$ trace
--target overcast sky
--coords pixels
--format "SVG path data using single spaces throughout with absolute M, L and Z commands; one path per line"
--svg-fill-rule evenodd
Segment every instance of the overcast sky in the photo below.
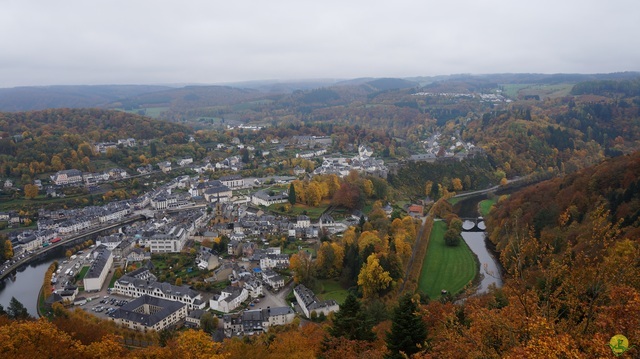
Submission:
M 474 74 L 516 72 L 554 73 L 599 73 L 640 70 L 640 0 L 545 0 L 531 1 L 509 0 L 384 0 L 236 0 L 174 1 L 150 0 L 0 0 L 0 87 L 63 84 L 119 84 L 218 83 L 249 80 L 427 76 L 466 73 Z

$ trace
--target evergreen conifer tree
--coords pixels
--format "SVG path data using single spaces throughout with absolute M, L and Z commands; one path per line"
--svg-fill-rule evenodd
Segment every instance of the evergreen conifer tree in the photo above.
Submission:
M 334 314 L 333 324 L 328 330 L 330 335 L 334 337 L 343 337 L 350 340 L 360 340 L 371 341 L 375 340 L 375 335 L 372 331 L 372 323 L 367 319 L 359 301 L 353 294 L 349 294 L 346 298 L 344 303 L 340 306 L 340 310 Z
M 10 301 L 9 305 L 6 310 L 8 316 L 13 319 L 26 319 L 31 318 L 27 310 L 21 302 L 14 297 L 12 297 Z
M 387 333 L 386 341 L 389 352 L 384 358 L 395 359 L 405 358 L 402 353 L 408 357 L 420 351 L 420 345 L 424 344 L 427 334 L 427 330 L 426 325 L 420 316 L 417 312 L 418 308 L 417 304 L 413 301 L 411 295 L 406 294 L 400 298 L 398 306 L 395 309 L 393 314 L 391 331 Z
M 294 185 L 291 182 L 289 189 L 289 193 L 288 200 L 291 205 L 295 205 L 296 201 L 296 194 Z

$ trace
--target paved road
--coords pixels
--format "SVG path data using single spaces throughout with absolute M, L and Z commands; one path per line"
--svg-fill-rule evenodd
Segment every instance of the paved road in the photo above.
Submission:
M 465 192 L 454 195 L 455 199 L 456 198 L 471 196 L 483 194 L 494 191 L 504 186 L 501 185 L 497 185 L 486 189 L 468 192 Z M 508 184 L 520 181 L 528 178 L 528 176 L 524 176 L 522 177 L 516 177 L 512 179 L 507 180 L 507 184 Z
M 250 309 L 264 309 L 268 307 L 279 307 L 288 306 L 286 299 L 287 296 L 291 291 L 295 282 L 292 281 L 276 293 L 271 292 L 265 288 L 265 297 L 263 298 Z

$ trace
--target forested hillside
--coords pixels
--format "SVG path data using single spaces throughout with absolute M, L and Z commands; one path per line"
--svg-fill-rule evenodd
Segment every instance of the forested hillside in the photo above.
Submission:
M 92 145 L 97 142 L 114 141 L 120 139 L 133 138 L 138 141 L 154 139 L 165 145 L 187 143 L 188 134 L 192 132 L 188 127 L 121 112 L 93 109 L 56 109 L 42 111 L 11 113 L 0 113 L 0 166 L 3 175 L 10 177 L 33 176 L 41 173 L 73 168 L 88 170 L 92 159 L 98 155 Z M 123 154 L 113 152 L 113 156 L 123 156 Z M 138 157 L 134 161 L 139 162 Z
M 481 144 L 486 150 L 495 166 L 505 171 L 508 177 L 528 174 L 534 171 L 545 170 L 569 173 L 586 166 L 597 164 L 606 156 L 615 156 L 638 149 L 637 140 L 640 133 L 640 107 L 635 99 L 618 99 L 590 96 L 562 98 L 540 102 L 535 101 L 516 103 L 505 109 L 485 113 L 480 120 L 469 122 L 464 131 L 463 138 Z
M 435 163 L 419 162 L 414 162 L 401 166 L 396 174 L 390 174 L 388 179 L 391 185 L 409 195 L 420 198 L 426 195 L 434 199 L 440 198 L 443 194 L 438 192 L 438 183 L 445 189 L 450 190 L 463 191 L 468 191 L 487 188 L 498 184 L 502 178 L 500 174 L 494 173 L 493 168 L 485 155 L 480 155 L 461 161 L 454 160 L 444 161 L 439 161 Z M 461 188 L 453 188 L 452 183 L 457 180 L 461 185 Z M 429 182 L 437 184 L 429 190 L 424 185 Z
M 465 335 L 476 330 L 484 331 L 484 338 L 492 338 L 492 344 L 484 347 L 487 353 L 529 356 L 534 353 L 552 353 L 556 344 L 560 342 L 564 353 L 572 353 L 567 357 L 598 357 L 606 354 L 608 338 L 619 332 L 637 341 L 640 336 L 640 281 L 637 274 L 640 268 L 640 250 L 637 237 L 639 233 L 640 195 L 637 184 L 640 177 L 640 152 L 607 160 L 600 165 L 530 187 L 500 201 L 488 218 L 488 231 L 507 273 L 504 289 L 481 310 L 486 318 L 469 317 L 469 312 L 477 312 L 476 303 L 468 303 L 464 310 L 466 320 L 459 323 L 465 327 L 457 339 L 466 342 Z
M 4 88 L 0 89 L 0 111 L 29 111 L 56 108 L 78 108 L 97 107 L 105 105 L 119 99 L 135 96 L 145 93 L 150 93 L 169 89 L 169 87 L 162 86 L 142 85 L 103 85 L 99 86 L 55 86 Z

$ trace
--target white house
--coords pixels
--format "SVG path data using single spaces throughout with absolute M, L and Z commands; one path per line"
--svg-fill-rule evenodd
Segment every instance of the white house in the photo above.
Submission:
M 167 161 L 158 163 L 158 165 L 162 172 L 167 173 L 171 171 L 171 162 Z
M 320 301 L 310 289 L 301 284 L 300 284 L 294 288 L 294 295 L 297 301 L 304 313 L 308 318 L 311 318 L 311 313 L 315 312 L 317 314 L 324 313 L 327 317 L 331 312 L 335 312 L 339 310 L 339 304 L 334 300 Z
M 372 156 L 373 152 L 371 149 L 363 145 L 360 145 L 358 149 L 358 150 L 360 157 L 364 157 L 363 158 Z
M 223 176 L 219 179 L 221 183 L 228 187 L 232 189 L 243 188 L 244 186 L 244 179 L 239 175 L 230 175 L 226 176 Z
M 240 313 L 227 315 L 223 316 L 223 324 L 225 335 L 229 337 L 236 335 L 250 335 L 262 333 L 272 326 L 290 324 L 295 317 L 295 312 L 288 306 L 283 307 L 274 307 L 262 309 L 246 310 Z
M 255 205 L 269 206 L 273 204 L 282 203 L 286 203 L 288 200 L 288 194 L 284 193 L 280 193 L 271 195 L 264 190 L 260 190 L 255 193 L 251 196 L 251 202 Z
M 70 184 L 81 183 L 83 180 L 82 176 L 82 172 L 76 169 L 72 169 L 68 170 L 58 171 L 55 175 L 51 176 L 51 178 L 56 185 L 65 185 Z
M 248 280 L 250 281 L 245 281 L 243 286 L 248 292 L 249 296 L 253 298 L 257 298 L 262 295 L 263 295 L 263 286 L 261 281 L 257 280 Z
M 278 289 L 284 287 L 285 283 L 284 278 L 272 270 L 268 269 L 269 270 L 263 270 L 262 273 L 262 277 L 265 283 L 269 285 L 270 287 L 274 289 Z
M 193 163 L 193 159 L 190 157 L 186 158 L 183 158 L 178 161 L 178 165 L 182 167 L 183 167 L 192 163 Z
M 310 224 L 310 219 L 308 216 L 304 215 L 299 215 L 297 218 L 296 222 L 294 225 L 295 228 L 306 228 L 310 227 L 311 223 Z
M 187 240 L 187 232 L 184 228 L 175 226 L 167 233 L 156 233 L 147 241 L 151 253 L 177 253 L 181 251 Z
M 229 286 L 223 289 L 219 295 L 214 295 L 210 302 L 210 308 L 213 310 L 222 311 L 220 312 L 228 313 L 234 310 L 243 302 L 248 299 L 248 292 L 245 288 Z
M 261 257 L 260 260 L 260 268 L 263 270 L 275 268 L 289 268 L 289 255 L 285 254 L 268 254 Z

